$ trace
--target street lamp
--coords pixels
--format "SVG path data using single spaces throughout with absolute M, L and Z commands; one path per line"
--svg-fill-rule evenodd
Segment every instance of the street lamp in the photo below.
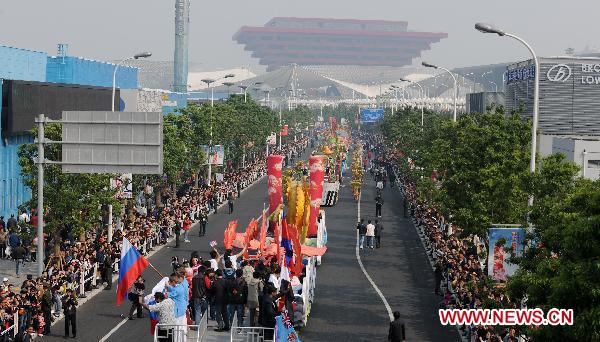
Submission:
M 214 108 L 214 88 L 211 87 L 211 84 L 219 80 L 234 77 L 234 74 L 228 74 L 216 80 L 208 78 L 200 80 L 206 84 L 211 91 L 211 100 L 210 123 L 210 128 L 209 151 L 208 172 L 208 176 L 207 183 L 209 187 L 211 184 L 211 173 L 212 169 L 211 164 L 210 155 L 212 152 L 213 128 L 213 122 L 212 117 L 213 115 L 212 108 Z
M 494 33 L 500 36 L 505 36 L 513 38 L 520 42 L 528 49 L 532 56 L 535 64 L 534 83 L 534 91 L 533 98 L 534 96 L 533 112 L 531 136 L 531 150 L 530 169 L 531 173 L 535 173 L 536 163 L 537 141 L 538 109 L 539 109 L 539 76 L 540 64 L 535 52 L 529 44 L 521 38 L 513 34 L 507 33 L 500 29 L 488 24 L 478 23 L 474 27 L 479 31 L 485 33 Z M 532 195 L 529 199 L 529 205 L 533 205 L 533 198 Z
M 223 82 L 223 85 L 227 87 L 228 91 L 228 98 L 230 95 L 230 87 L 234 85 L 236 83 L 232 82 Z
M 420 88 L 421 92 L 421 97 L 425 96 L 424 95 L 424 91 L 422 86 L 418 82 L 414 82 L 410 80 L 404 78 L 400 78 L 400 81 L 406 82 L 410 83 L 415 84 Z M 421 104 L 421 124 L 422 128 L 424 124 L 424 106 L 422 102 Z
M 422 62 L 422 65 L 426 67 L 437 69 L 441 69 L 445 71 L 452 76 L 454 83 L 454 104 L 453 121 L 456 122 L 457 116 L 457 93 L 458 89 L 457 80 L 453 73 L 451 72 L 447 69 L 443 67 L 437 66 L 426 62 Z
M 247 98 L 247 94 L 246 91 L 248 87 L 247 85 L 239 85 L 238 87 L 243 91 L 244 97 L 244 102 L 246 103 Z
M 140 53 L 133 55 L 135 56 L 128 57 L 124 59 L 120 62 L 116 64 L 113 73 L 112 95 L 112 98 L 111 111 L 115 112 L 115 106 L 114 106 L 116 94 L 116 76 L 118 68 L 127 61 L 129 60 L 143 58 L 147 58 L 153 55 L 149 52 L 142 52 Z

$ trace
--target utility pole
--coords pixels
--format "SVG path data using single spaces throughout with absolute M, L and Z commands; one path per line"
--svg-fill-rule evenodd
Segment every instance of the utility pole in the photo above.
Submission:
M 37 228 L 37 273 L 38 277 L 41 277 L 44 270 L 44 262 L 45 258 L 44 254 L 45 250 L 44 243 L 44 201 L 43 197 L 44 193 L 44 166 L 45 160 L 44 151 L 45 135 L 44 128 L 45 118 L 44 114 L 40 114 L 35 122 L 38 124 L 38 136 L 37 140 L 38 148 L 38 158 L 37 162 L 38 174 L 38 186 L 37 213 L 38 217 Z

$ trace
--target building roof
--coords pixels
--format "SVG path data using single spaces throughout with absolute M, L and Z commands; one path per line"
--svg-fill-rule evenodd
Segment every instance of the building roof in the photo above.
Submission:
M 260 64 L 268 66 L 267 71 L 295 63 L 302 65 L 359 65 L 402 66 L 411 64 L 413 58 L 419 57 L 422 51 L 430 49 L 430 45 L 447 37 L 447 33 L 435 32 L 419 32 L 407 30 L 407 22 L 403 21 L 339 19 L 283 17 L 275 17 L 263 26 L 243 26 L 232 38 L 239 43 L 246 45 L 245 49 L 252 52 L 252 56 L 259 59 Z

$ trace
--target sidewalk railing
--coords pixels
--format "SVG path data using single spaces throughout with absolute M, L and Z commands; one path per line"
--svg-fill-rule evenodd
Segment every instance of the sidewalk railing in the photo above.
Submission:
M 8 336 L 11 336 L 6 334 L 12 332 L 12 336 L 14 337 L 18 334 L 19 328 L 19 320 L 18 318 L 19 316 L 17 311 L 13 316 L 13 324 L 0 333 L 0 338 L 4 338 L 5 335 Z
M 235 326 L 231 328 L 230 341 L 233 342 L 263 342 L 274 341 L 274 328 L 256 327 L 241 327 Z
M 155 326 L 154 337 L 154 342 L 170 341 L 175 342 L 182 342 L 187 341 L 194 342 L 201 342 L 200 329 L 200 325 L 189 325 L 167 324 L 158 324 Z

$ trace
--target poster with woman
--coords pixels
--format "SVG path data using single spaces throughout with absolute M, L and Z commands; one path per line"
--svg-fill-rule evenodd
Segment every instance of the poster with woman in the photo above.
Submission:
M 497 226 L 489 229 L 488 235 L 489 239 L 488 269 L 488 273 L 495 281 L 504 282 L 509 277 L 513 275 L 519 266 L 511 262 L 511 258 L 515 256 L 519 256 L 523 253 L 525 232 L 522 227 L 516 226 Z

